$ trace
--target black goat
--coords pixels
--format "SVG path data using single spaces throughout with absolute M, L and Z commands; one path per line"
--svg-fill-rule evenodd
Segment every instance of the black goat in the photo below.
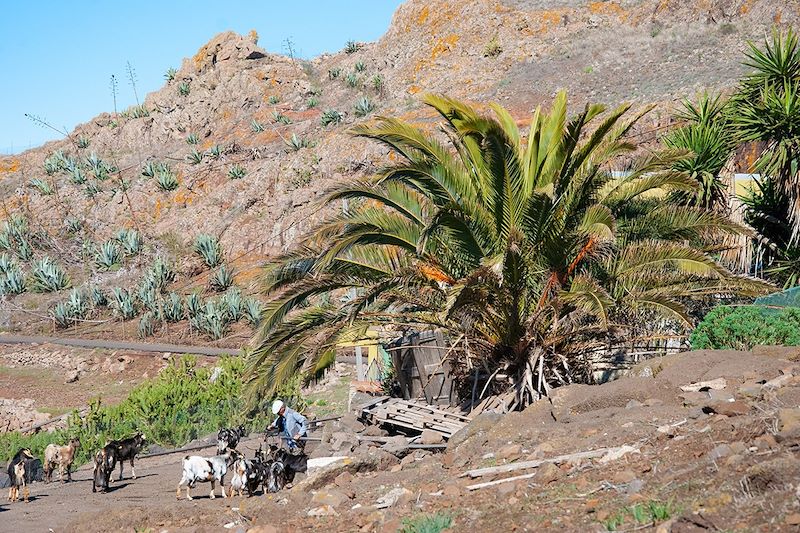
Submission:
M 9 492 L 9 502 L 17 493 L 18 487 L 26 485 L 26 477 L 27 464 L 36 459 L 32 454 L 29 448 L 21 448 L 8 463 L 7 472 L 11 484 Z M 24 479 L 18 480 L 17 475 L 18 470 L 22 475 Z M 18 468 L 16 466 L 22 462 L 22 467 Z
M 218 436 L 217 450 L 218 454 L 224 453 L 226 449 L 235 449 L 238 444 L 240 439 L 246 436 L 247 432 L 243 425 L 241 425 L 236 428 L 224 428 L 219 431 Z
M 137 454 L 141 451 L 145 444 L 146 440 L 145 436 L 138 431 L 135 436 L 124 439 L 110 441 L 103 449 L 106 453 L 106 463 L 110 465 L 109 473 L 114 470 L 116 463 L 119 462 L 120 468 L 119 480 L 123 480 L 123 467 L 124 461 L 130 461 L 132 473 L 132 478 L 136 479 L 134 464 L 134 460 Z
M 271 446 L 272 463 L 269 466 L 268 474 L 266 482 L 266 492 L 277 492 L 283 489 L 288 483 L 292 483 L 297 473 L 307 472 L 307 468 L 308 456 L 302 453 L 296 455 L 288 453 L 285 449 L 281 449 Z

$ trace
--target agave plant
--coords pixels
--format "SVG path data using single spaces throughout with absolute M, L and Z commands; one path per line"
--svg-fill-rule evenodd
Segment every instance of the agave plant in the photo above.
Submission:
M 274 111 L 273 114 L 273 120 L 277 123 L 283 124 L 287 125 L 292 123 L 291 119 L 287 116 L 278 111 Z
M 165 293 L 168 285 L 175 280 L 176 274 L 170 265 L 161 257 L 157 257 L 152 266 L 146 274 L 145 277 L 151 279 L 154 286 L 161 294 Z
M 336 125 L 340 123 L 343 118 L 343 114 L 336 110 L 332 109 L 328 109 L 321 114 L 320 122 L 323 127 L 330 125 Z
M 55 305 L 52 311 L 53 318 L 56 325 L 61 328 L 66 328 L 73 324 L 75 318 L 72 314 L 72 310 L 67 302 L 60 302 Z
M 108 305 L 108 299 L 104 291 L 99 287 L 93 286 L 90 291 L 90 297 L 93 307 L 100 307 Z
M 193 133 L 192 133 L 187 136 L 186 140 L 187 144 L 191 145 L 195 145 L 199 144 L 199 138 L 197 134 Z
M 258 327 L 261 321 L 261 317 L 262 311 L 261 303 L 257 300 L 253 298 L 248 298 L 245 303 L 244 311 L 244 315 L 251 327 Z
M 356 72 L 352 73 L 349 73 L 344 79 L 346 85 L 351 88 L 355 88 L 360 85 L 359 84 L 359 78 Z
M 352 40 L 348 40 L 346 44 L 344 50 L 346 54 L 352 54 L 359 51 L 363 46 L 363 44 L 357 42 Z
M 63 152 L 57 151 L 46 158 L 43 164 L 43 167 L 47 175 L 52 175 L 57 173 L 63 170 L 62 164 L 63 162 Z
M 116 234 L 115 238 L 122 248 L 123 252 L 125 256 L 132 256 L 141 252 L 143 245 L 143 239 L 137 230 L 133 229 L 121 229 Z
M 34 188 L 41 194 L 44 196 L 48 196 L 53 194 L 54 190 L 51 184 L 46 180 L 39 178 L 34 178 L 30 180 L 30 186 Z
M 359 61 L 355 63 L 354 67 L 354 71 L 360 73 L 365 71 L 366 69 L 366 65 L 363 61 Z
M 186 297 L 186 312 L 187 316 L 190 320 L 195 321 L 202 312 L 205 305 L 200 296 L 196 293 L 192 293 Z
M 81 185 L 87 182 L 87 178 L 85 172 L 79 167 L 75 167 L 70 171 L 69 178 L 70 182 L 76 185 Z
M 166 320 L 170 322 L 178 322 L 184 318 L 184 310 L 183 303 L 179 295 L 171 291 L 164 300 L 163 305 L 163 313 Z
M 142 166 L 141 175 L 150 178 L 154 177 L 158 171 L 159 167 L 159 162 L 155 161 L 148 161 Z
M 91 199 L 103 191 L 100 185 L 94 182 L 88 182 L 84 189 L 84 193 L 87 198 Z
M 156 176 L 156 182 L 160 190 L 167 192 L 174 190 L 180 185 L 174 172 L 167 166 L 163 167 L 158 169 Z M 201 159 L 202 155 L 200 155 Z
M 246 170 L 241 164 L 235 163 L 229 168 L 227 174 L 230 179 L 239 179 L 243 178 L 246 174 Z
M 122 255 L 119 246 L 115 240 L 108 240 L 101 245 L 95 256 L 95 264 L 100 270 L 107 271 L 121 264 L 122 260 Z
M 316 96 L 311 96 L 307 99 L 306 103 L 306 107 L 307 109 L 311 109 L 316 108 L 319 104 L 319 98 Z
M 28 240 L 24 237 L 18 236 L 16 239 L 16 244 L 15 253 L 21 260 L 26 261 L 30 261 L 33 257 L 33 249 L 31 245 Z
M 238 288 L 232 288 L 222 297 L 221 302 L 226 308 L 231 321 L 236 322 L 242 318 L 244 313 L 244 307 L 245 303 L 242 297 L 241 292 Z
M 207 234 L 200 234 L 196 237 L 193 249 L 196 254 L 200 256 L 208 267 L 213 268 L 221 264 L 223 260 L 223 254 L 221 246 L 217 238 Z
M 124 113 L 128 116 L 134 119 L 143 118 L 149 116 L 149 111 L 143 103 L 139 105 L 132 106 Z
M 141 338 L 145 338 L 153 335 L 155 330 L 155 324 L 157 320 L 153 312 L 147 311 L 140 317 L 138 325 L 138 336 Z
M 113 304 L 115 312 L 119 315 L 122 320 L 130 320 L 138 314 L 138 309 L 134 298 L 128 290 L 123 288 L 112 288 Z
M 337 67 L 333 68 L 328 70 L 328 76 L 330 80 L 333 80 L 339 78 L 341 74 L 342 70 L 341 68 Z
M 370 79 L 370 84 L 375 92 L 379 94 L 383 93 L 384 87 L 384 77 L 380 74 L 376 74 Z
M 227 266 L 223 264 L 212 275 L 209 280 L 209 287 L 212 291 L 219 292 L 223 292 L 233 285 L 234 279 L 233 270 L 228 268 Z
M 199 151 L 194 147 L 187 156 L 187 160 L 194 165 L 200 164 L 202 161 L 204 156 L 204 152 Z
M 88 296 L 82 289 L 74 288 L 70 293 L 67 302 L 67 304 L 71 310 L 72 315 L 74 318 L 81 319 L 85 317 L 88 313 L 90 308 L 90 301 Z
M 184 97 L 189 95 L 191 90 L 190 85 L 188 82 L 181 82 L 178 87 L 178 93 L 179 95 Z
M 5 253 L 0 256 L 0 295 L 12 294 L 21 294 L 26 288 L 24 275 L 19 266 Z
M 297 135 L 293 133 L 291 138 L 285 141 L 286 144 L 291 151 L 298 151 L 304 148 L 311 146 L 312 144 L 309 140 L 304 137 L 297 137 Z
M 172 81 L 176 78 L 177 74 L 177 70 L 175 68 L 171 67 L 165 72 L 164 77 L 167 82 L 171 82 Z
M 0 255 L 0 274 L 6 274 L 14 268 L 16 267 L 16 264 L 8 254 L 4 253 Z
M 271 95 L 268 100 L 269 104 L 274 105 L 278 104 L 280 101 L 280 100 L 279 96 L 275 95 Z
M 77 140 L 77 144 L 78 148 L 83 149 L 87 149 L 90 144 L 90 139 L 84 135 L 80 135 Z
M 255 119 L 252 119 L 250 125 L 251 131 L 254 133 L 259 133 L 264 131 L 265 130 L 265 126 Z
M 361 97 L 357 102 L 354 107 L 354 111 L 356 116 L 360 117 L 364 117 L 368 115 L 374 111 L 376 107 L 374 103 L 367 97 Z
M 213 339 L 218 340 L 225 336 L 229 323 L 229 318 L 226 307 L 218 301 L 207 301 L 201 312 L 196 317 L 194 321 L 195 327 Z
M 300 371 L 312 376 L 332 363 L 337 345 L 363 338 L 370 328 L 441 329 L 450 340 L 450 360 L 461 387 L 469 389 L 476 364 L 490 375 L 502 372 L 508 381 L 483 383 L 487 390 L 515 392 L 515 406 L 523 407 L 562 383 L 593 380 L 590 353 L 614 343 L 621 331 L 667 324 L 676 328 L 690 328 L 689 301 L 719 294 L 756 294 L 770 289 L 768 284 L 732 274 L 708 252 L 722 236 L 745 231 L 726 217 L 699 207 L 675 205 L 664 198 L 671 190 L 696 190 L 697 181 L 672 169 L 674 155 L 653 152 L 634 161 L 621 176 L 610 171 L 618 157 L 628 156 L 637 147 L 627 135 L 642 113 L 630 117 L 628 104 L 608 112 L 600 105 L 589 105 L 568 121 L 566 93 L 559 93 L 549 113 L 535 110 L 527 140 L 508 111 L 496 104 L 490 117 L 455 99 L 430 95 L 423 100 L 442 118 L 448 143 L 404 121 L 386 117 L 355 127 L 353 133 L 382 143 L 396 154 L 395 162 L 371 179 L 355 179 L 337 186 L 328 197 L 331 207 L 348 198 L 349 210 L 326 219 L 299 243 L 298 247 L 266 268 L 265 310 L 248 359 L 248 389 L 253 397 L 270 393 Z
M 75 234 L 81 231 L 83 224 L 81 220 L 74 217 L 68 217 L 64 222 L 65 227 L 67 228 L 67 232 L 71 234 Z
M 68 276 L 62 267 L 47 256 L 44 256 L 34 264 L 31 273 L 32 289 L 38 292 L 55 292 L 69 287 L 70 283 Z

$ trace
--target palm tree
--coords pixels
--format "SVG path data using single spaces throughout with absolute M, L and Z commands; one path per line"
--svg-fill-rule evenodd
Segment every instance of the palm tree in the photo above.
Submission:
M 736 148 L 736 141 L 733 129 L 727 115 L 728 102 L 719 95 L 712 96 L 705 92 L 696 104 L 688 100 L 683 100 L 683 109 L 678 113 L 676 118 L 685 121 L 684 125 L 671 131 L 664 136 L 663 141 L 666 146 L 675 150 L 685 150 L 689 154 L 676 160 L 673 166 L 675 170 L 687 173 L 699 183 L 699 187 L 692 191 L 678 191 L 673 194 L 673 200 L 681 204 L 698 206 L 726 213 L 729 209 L 727 186 L 719 176 Z
M 750 42 L 745 64 L 755 70 L 749 75 L 744 77 L 733 100 L 733 121 L 743 142 L 759 142 L 763 148 L 754 169 L 767 179 L 775 180 L 779 190 L 789 197 L 789 218 L 792 223 L 792 241 L 796 240 L 800 231 L 800 47 L 796 33 L 789 29 L 784 35 L 774 31 L 770 42 L 765 42 L 763 51 Z
M 643 112 L 629 116 L 628 104 L 608 112 L 600 105 L 589 105 L 573 119 L 566 120 L 567 96 L 560 92 L 548 114 L 537 108 L 526 140 L 508 111 L 494 104 L 491 118 L 462 102 L 431 94 L 423 100 L 445 120 L 441 136 L 434 136 L 401 120 L 383 117 L 353 129 L 356 135 L 388 145 L 398 160 L 371 179 L 345 181 L 327 196 L 329 206 L 347 198 L 350 208 L 318 225 L 295 250 L 267 266 L 265 291 L 269 300 L 248 361 L 250 393 L 272 394 L 276 386 L 297 372 L 315 373 L 331 363 L 338 343 L 362 337 L 369 327 L 389 330 L 442 328 L 452 344 L 451 363 L 463 384 L 477 365 L 492 377 L 486 386 L 493 391 L 513 387 L 520 407 L 538 398 L 556 384 L 592 380 L 586 353 L 608 342 L 610 333 L 653 314 L 686 326 L 691 322 L 686 301 L 720 294 L 760 292 L 764 284 L 733 275 L 711 257 L 720 236 L 743 231 L 724 216 L 696 206 L 676 206 L 664 201 L 664 192 L 696 190 L 698 183 L 686 174 L 672 170 L 674 156 L 655 153 L 638 160 L 621 177 L 611 174 L 610 163 L 637 148 L 626 136 Z

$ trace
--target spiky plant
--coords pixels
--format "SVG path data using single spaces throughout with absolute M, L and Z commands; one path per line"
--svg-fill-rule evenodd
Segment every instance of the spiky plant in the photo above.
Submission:
M 237 288 L 231 288 L 222 298 L 222 303 L 226 306 L 228 315 L 231 321 L 236 322 L 242 318 L 244 313 L 244 307 L 245 303 L 240 290 Z
M 199 295 L 195 293 L 191 293 L 186 298 L 186 314 L 189 319 L 196 322 L 197 317 L 201 314 L 205 304 L 204 303 Z
M 239 179 L 243 178 L 246 174 L 246 169 L 241 165 L 237 163 L 230 166 L 227 174 L 230 179 Z
M 67 302 L 58 302 L 54 307 L 52 311 L 52 316 L 57 327 L 62 328 L 66 328 L 72 325 L 74 321 L 74 318 L 72 314 L 72 310 Z
M 99 270 L 107 271 L 122 264 L 122 255 L 119 246 L 115 240 L 109 240 L 103 243 L 102 243 L 95 256 L 95 264 Z
M 151 279 L 158 292 L 162 294 L 166 292 L 168 284 L 175 280 L 176 274 L 170 264 L 161 257 L 157 257 L 152 266 L 144 276 Z
M 153 335 L 155 331 L 155 325 L 157 321 L 154 313 L 150 311 L 147 311 L 140 317 L 138 325 L 138 337 L 143 338 L 149 337 Z
M 548 393 L 553 386 L 592 379 L 591 353 L 617 343 L 626 330 L 661 335 L 663 325 L 680 330 L 691 326 L 690 301 L 718 295 L 754 295 L 770 289 L 768 284 L 732 274 L 709 253 L 723 236 L 745 231 L 726 217 L 699 207 L 674 205 L 664 196 L 674 189 L 694 190 L 698 183 L 672 169 L 673 155 L 652 152 L 634 160 L 622 177 L 611 172 L 617 158 L 630 157 L 636 147 L 628 133 L 643 114 L 628 117 L 628 104 L 608 112 L 600 105 L 589 105 L 568 121 L 566 93 L 558 93 L 549 113 L 536 110 L 526 139 L 508 111 L 495 104 L 489 116 L 458 100 L 430 95 L 423 100 L 442 118 L 445 135 L 386 116 L 356 127 L 353 133 L 382 143 L 395 153 L 396 160 L 372 179 L 353 179 L 336 187 L 328 196 L 329 208 L 348 198 L 348 212 L 332 215 L 298 243 L 298 248 L 266 267 L 265 312 L 247 364 L 251 397 L 270 393 L 300 371 L 312 376 L 331 364 L 338 345 L 360 339 L 372 328 L 439 329 L 450 339 L 450 362 L 461 388 L 469 390 L 476 365 L 489 375 L 503 373 L 507 381 L 490 380 L 485 390 L 515 392 L 515 406 L 522 407 Z
M 226 307 L 219 301 L 214 301 L 208 300 L 202 310 L 196 317 L 194 321 L 195 327 L 213 339 L 218 340 L 224 337 L 227 331 L 229 323 L 229 318 Z
M 342 70 L 341 68 L 337 67 L 333 68 L 328 70 L 328 76 L 330 80 L 333 80 L 339 78 L 341 74 Z
M 76 234 L 81 231 L 83 227 L 83 223 L 81 220 L 74 217 L 69 217 L 63 221 L 68 233 L 72 234 Z
M 24 275 L 20 267 L 5 253 L 0 256 L 0 295 L 9 295 L 21 294 L 26 288 Z
M 279 96 L 275 95 L 271 95 L 268 100 L 269 104 L 274 105 L 278 104 L 280 101 L 280 100 Z
M 90 297 L 93 307 L 102 307 L 108 305 L 108 299 L 106 294 L 100 287 L 96 286 L 92 286 L 90 290 Z
M 155 313 L 158 313 L 160 309 L 160 303 L 159 292 L 153 279 L 149 277 L 144 277 L 140 283 L 137 292 L 138 301 L 147 309 Z
M 216 160 L 220 159 L 224 152 L 224 150 L 220 145 L 216 144 L 209 148 L 208 152 L 207 152 L 210 157 Z
M 116 233 L 115 238 L 120 245 L 125 256 L 132 256 L 141 252 L 143 245 L 143 239 L 137 230 L 133 229 L 121 229 Z
M 76 185 L 81 185 L 87 182 L 87 178 L 85 172 L 80 167 L 76 167 L 69 173 L 69 178 L 70 182 Z
M 179 185 L 177 177 L 173 171 L 171 170 L 169 166 L 165 166 L 158 169 L 156 176 L 156 183 L 160 191 L 168 192 L 176 189 Z M 201 159 L 202 155 L 200 155 Z
M 187 160 L 192 164 L 195 165 L 199 164 L 203 161 L 204 153 L 200 151 L 195 148 L 193 148 L 187 156 Z
M 254 133 L 259 133 L 265 131 L 265 126 L 261 124 L 258 120 L 254 119 L 252 119 L 250 125 L 251 131 Z
M 19 236 L 20 237 L 16 237 L 16 242 L 15 253 L 21 260 L 26 261 L 30 261 L 33 257 L 33 248 L 27 238 Z
M 37 292 L 55 292 L 69 287 L 70 282 L 68 277 L 62 266 L 55 262 L 49 256 L 45 256 L 35 262 L 31 271 L 31 275 L 32 289 Z
M 59 151 L 47 157 L 43 163 L 43 167 L 47 175 L 52 175 L 62 171 L 61 163 L 63 156 L 63 152 Z M 56 156 L 56 153 L 60 154 L 60 157 Z
M 114 287 L 116 288 L 112 288 L 113 304 L 114 310 L 122 320 L 129 320 L 135 317 L 138 313 L 138 309 L 134 297 L 127 289 Z
M 357 102 L 354 107 L 354 112 L 356 116 L 360 117 L 364 117 L 370 114 L 374 111 L 376 107 L 374 103 L 367 97 L 361 97 Z
M 136 105 L 129 107 L 125 114 L 131 118 L 135 119 L 147 117 L 150 115 L 149 111 L 144 104 L 139 104 L 141 105 Z
M 350 40 L 345 43 L 344 52 L 347 54 L 352 54 L 358 52 L 363 46 L 363 44 L 352 40 Z
M 220 243 L 216 237 L 206 234 L 199 234 L 196 238 L 194 243 L 193 250 L 196 254 L 200 256 L 208 267 L 213 268 L 221 264 L 223 260 L 223 252 Z
M 166 320 L 170 322 L 178 322 L 184 318 L 184 310 L 182 298 L 177 294 L 171 291 L 164 300 L 163 305 L 163 313 Z
M 146 162 L 142 167 L 141 174 L 146 177 L 150 178 L 155 177 L 159 167 L 159 162 L 150 160 Z
M 73 288 L 70 292 L 67 303 L 71 310 L 73 318 L 82 319 L 88 314 L 90 307 L 90 301 L 88 296 L 85 291 L 79 288 Z
M 2 253 L 4 254 L 0 254 L 0 274 L 6 274 L 16 266 L 16 264 L 12 258 L 6 253 Z
M 54 190 L 51 184 L 46 180 L 39 178 L 34 178 L 29 181 L 30 186 L 37 190 L 41 195 L 45 196 L 49 196 L 53 194 Z
M 370 84 L 374 91 L 379 94 L 382 94 L 384 89 L 384 77 L 380 74 L 376 74 L 370 79 Z
M 358 73 L 349 73 L 344 79 L 346 85 L 351 88 L 355 88 L 359 86 L 359 78 L 357 74 Z
M 312 144 L 307 138 L 303 137 L 299 137 L 293 133 L 291 138 L 285 141 L 286 144 L 290 151 L 298 151 L 304 148 L 311 146 Z
M 335 109 L 329 109 L 324 111 L 321 115 L 320 120 L 322 126 L 326 127 L 330 125 L 336 125 L 340 123 L 343 119 L 343 114 Z
M 187 144 L 191 145 L 195 145 L 199 144 L 199 138 L 197 134 L 193 133 L 192 133 L 187 136 L 186 140 Z
M 77 144 L 78 148 L 83 149 L 87 149 L 90 144 L 90 139 L 84 135 L 80 135 L 77 140 Z
M 366 69 L 366 65 L 363 61 L 359 61 L 355 63 L 354 67 L 354 71 L 360 73 L 365 71 Z
M 278 111 L 274 111 L 273 114 L 273 120 L 277 123 L 283 124 L 286 125 L 291 124 L 291 119 L 287 116 Z
M 319 98 L 316 96 L 311 96 L 306 100 L 306 105 L 307 109 L 311 109 L 316 108 L 319 104 Z
M 84 192 L 85 196 L 90 199 L 94 198 L 96 196 L 102 192 L 100 185 L 94 182 L 89 182 L 85 184 Z
M 228 268 L 227 266 L 223 264 L 212 275 L 209 280 L 209 287 L 212 291 L 219 292 L 223 292 L 233 285 L 234 279 L 234 275 L 233 270 Z
M 183 97 L 185 97 L 189 95 L 191 91 L 191 88 L 189 83 L 184 81 L 185 82 L 181 82 L 178 86 L 178 94 Z
M 251 327 L 258 327 L 261 321 L 262 310 L 261 303 L 257 300 L 253 298 L 248 298 L 245 303 L 244 311 L 244 315 Z
M 176 68 L 171 67 L 165 72 L 164 77 L 167 82 L 171 82 L 172 81 L 176 78 L 177 72 Z

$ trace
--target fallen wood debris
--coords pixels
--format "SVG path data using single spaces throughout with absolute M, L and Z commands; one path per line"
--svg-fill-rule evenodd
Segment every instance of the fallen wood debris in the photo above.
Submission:
M 626 445 L 620 447 L 610 448 L 602 448 L 595 450 L 586 451 L 563 455 L 541 460 L 525 461 L 498 466 L 471 470 L 463 473 L 458 477 L 464 477 L 468 476 L 473 478 L 528 469 L 535 468 L 547 463 L 558 464 L 586 459 L 593 459 L 597 458 L 603 463 L 618 459 L 629 453 L 639 453 L 638 449 L 632 446 Z M 513 479 L 508 477 L 506 480 L 497 480 L 502 482 Z
M 395 398 L 381 397 L 363 407 L 361 413 L 361 419 L 370 424 L 386 425 L 419 431 L 430 430 L 441 434 L 445 439 L 449 439 L 452 435 L 469 423 L 470 419 L 466 416 L 436 408 L 424 403 Z

